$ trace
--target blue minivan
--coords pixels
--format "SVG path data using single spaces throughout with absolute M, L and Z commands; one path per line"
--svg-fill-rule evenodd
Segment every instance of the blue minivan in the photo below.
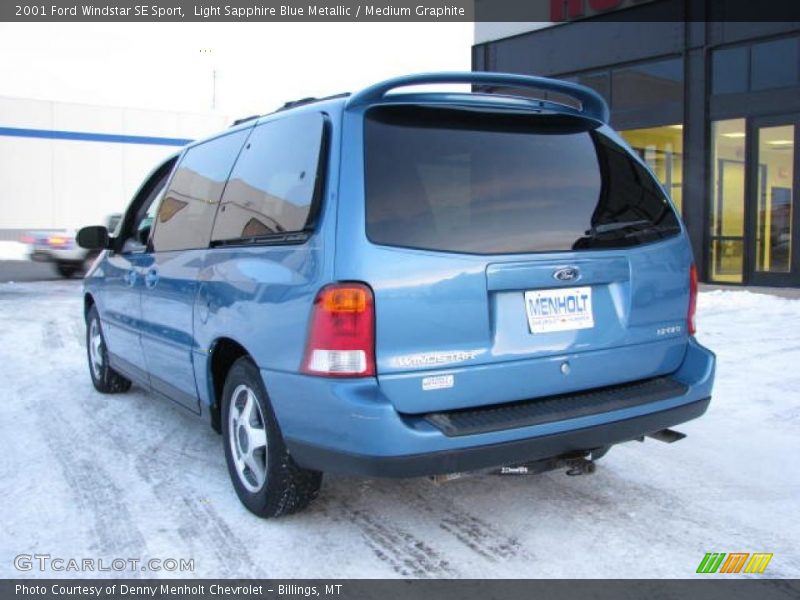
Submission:
M 609 110 L 600 95 L 580 85 L 543 78 L 495 73 L 442 73 L 408 76 L 382 82 L 354 94 L 296 101 L 269 115 L 244 120 L 216 136 L 192 144 L 157 167 L 140 187 L 115 232 L 92 226 L 79 232 L 79 244 L 102 252 L 83 282 L 89 368 L 94 387 L 103 393 L 125 392 L 133 383 L 205 417 L 221 435 L 233 485 L 244 506 L 259 516 L 272 517 L 303 509 L 319 492 L 323 471 L 374 477 L 442 476 L 495 469 L 540 471 L 558 467 L 585 472 L 614 444 L 651 436 L 668 442 L 683 436 L 668 428 L 704 414 L 710 400 L 716 359 L 694 339 L 697 279 L 686 231 L 666 194 L 641 158 L 608 125 Z M 399 90 L 413 85 L 472 83 L 472 92 Z

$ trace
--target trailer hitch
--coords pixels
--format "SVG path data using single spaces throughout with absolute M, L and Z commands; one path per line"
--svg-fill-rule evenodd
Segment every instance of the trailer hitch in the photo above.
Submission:
M 574 453 L 553 458 L 512 465 L 504 466 L 489 472 L 498 475 L 521 475 L 536 474 L 559 469 L 566 469 L 566 474 L 572 476 L 593 474 L 596 470 L 595 460 L 606 454 L 608 448 L 599 448 L 592 451 Z
M 490 471 L 490 474 L 506 476 L 517 476 L 533 474 L 537 474 L 549 471 L 561 469 L 566 469 L 566 475 L 573 476 L 591 474 L 596 471 L 596 464 L 593 460 L 594 456 L 588 453 L 582 453 L 580 454 L 570 455 L 515 465 L 509 465 Z
M 589 458 L 583 457 L 577 457 L 575 458 L 568 458 L 563 460 L 563 466 L 567 468 L 566 475 L 571 476 L 587 475 L 592 474 L 596 471 L 596 463 Z
M 580 454 L 570 455 L 515 465 L 504 466 L 490 473 L 500 475 L 523 475 L 536 474 L 559 469 L 566 469 L 566 474 L 570 476 L 574 476 L 594 473 L 596 469 L 596 464 L 593 459 L 594 457 L 588 453 L 582 453 Z

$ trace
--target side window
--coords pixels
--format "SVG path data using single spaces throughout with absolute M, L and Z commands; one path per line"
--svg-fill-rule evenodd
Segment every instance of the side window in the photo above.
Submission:
M 153 200 L 147 208 L 141 219 L 137 224 L 135 234 L 136 239 L 145 244 L 149 238 L 158 208 L 163 197 L 166 186 L 166 177 L 160 187 L 156 192 Z
M 155 252 L 207 247 L 215 213 L 230 170 L 250 130 L 241 130 L 211 140 L 191 148 L 185 153 L 159 206 L 154 222 L 153 247 Z
M 221 203 L 212 234 L 212 241 L 234 242 L 240 239 L 303 231 L 309 227 L 315 197 L 322 175 L 319 171 L 324 129 L 324 116 L 318 113 L 307 113 L 265 123 L 255 128 L 233 169 Z
M 156 168 L 138 190 L 124 216 L 114 215 L 109 218 L 110 221 L 114 219 L 118 221 L 117 226 L 118 248 L 124 253 L 145 251 L 153 218 L 152 217 L 166 186 L 170 174 L 177 161 L 177 157 L 172 157 Z
M 157 187 L 153 191 L 147 202 L 140 208 L 130 231 L 124 242 L 123 252 L 143 252 L 147 250 L 147 245 L 154 218 L 155 212 L 163 195 L 168 175 L 167 173 Z

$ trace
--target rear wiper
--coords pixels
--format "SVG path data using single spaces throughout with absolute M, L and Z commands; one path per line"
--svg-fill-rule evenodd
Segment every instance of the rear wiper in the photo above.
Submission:
M 617 235 L 618 237 L 627 238 L 642 235 L 656 235 L 660 237 L 676 233 L 680 230 L 679 225 L 658 225 L 646 220 L 640 220 L 638 221 L 624 222 L 605 224 L 594 227 L 584 233 L 591 239 L 596 239 L 605 235 Z
M 620 232 L 642 231 L 642 225 L 646 226 L 650 226 L 653 224 L 648 220 L 637 220 L 633 221 L 614 222 L 597 225 L 586 231 L 585 234 L 594 237 L 607 233 Z

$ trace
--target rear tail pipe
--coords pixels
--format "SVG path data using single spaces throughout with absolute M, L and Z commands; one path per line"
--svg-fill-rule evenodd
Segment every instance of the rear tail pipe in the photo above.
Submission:
M 648 434 L 645 436 L 666 443 L 673 443 L 681 440 L 687 437 L 686 434 L 670 429 L 664 429 Z

